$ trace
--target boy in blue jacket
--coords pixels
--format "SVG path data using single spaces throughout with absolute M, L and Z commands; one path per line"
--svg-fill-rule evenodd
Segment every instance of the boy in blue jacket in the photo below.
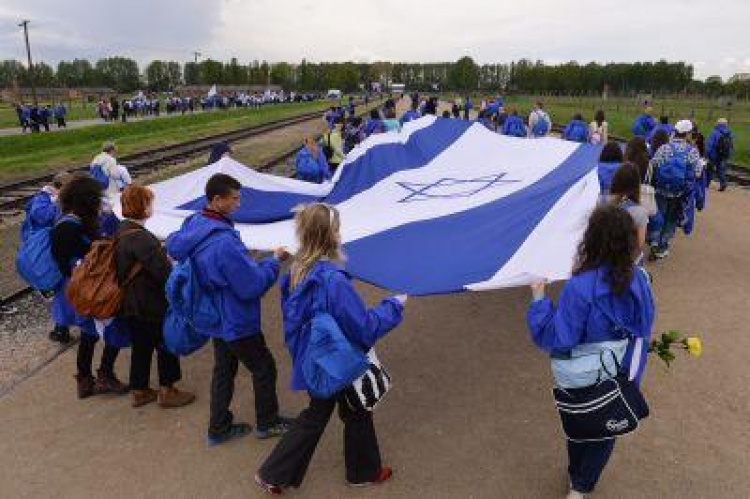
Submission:
M 728 126 L 728 121 L 724 118 L 720 118 L 717 122 L 717 124 L 709 136 L 706 148 L 707 155 L 712 167 L 709 171 L 708 182 L 710 185 L 714 170 L 717 175 L 720 183 L 719 191 L 724 191 L 727 187 L 727 181 L 726 176 L 727 164 L 732 154 L 734 147 L 734 140 L 733 135 Z
M 168 253 L 179 262 L 192 257 L 201 287 L 214 296 L 221 319 L 221 326 L 212 335 L 215 358 L 211 384 L 210 419 L 208 434 L 208 445 L 216 445 L 232 438 L 247 435 L 251 430 L 250 424 L 233 422 L 233 415 L 229 408 L 234 393 L 234 381 L 239 361 L 252 373 L 257 423 L 255 433 L 257 438 L 266 438 L 280 435 L 287 430 L 288 421 L 279 416 L 276 388 L 277 371 L 275 361 L 266 344 L 261 328 L 260 299 L 276 281 L 279 273 L 279 261 L 288 258 L 285 248 L 276 248 L 273 256 L 257 262 L 250 256 L 228 216 L 239 208 L 241 184 L 231 176 L 219 173 L 212 176 L 206 184 L 207 207 L 186 220 L 180 230 L 169 236 L 166 243 Z
M 632 131 L 633 135 L 637 137 L 642 137 L 646 138 L 650 136 L 652 130 L 656 127 L 656 123 L 652 115 L 652 108 L 647 107 L 644 113 L 637 117 L 633 124 Z

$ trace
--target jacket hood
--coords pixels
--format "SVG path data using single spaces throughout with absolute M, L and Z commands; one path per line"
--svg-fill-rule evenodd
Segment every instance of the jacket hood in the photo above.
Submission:
M 622 308 L 617 306 L 617 302 L 621 302 L 623 297 L 612 294 L 607 276 L 608 270 L 604 268 L 600 268 L 594 271 L 590 271 L 590 278 L 594 280 L 594 293 L 593 298 L 596 304 L 609 318 L 620 319 L 618 311 Z M 651 310 L 654 308 L 649 306 L 653 300 L 649 284 L 643 270 L 636 267 L 630 286 L 624 294 L 632 301 L 635 310 Z M 651 333 L 650 329 L 654 319 L 654 313 L 648 314 L 638 314 L 624 321 L 621 325 L 626 328 L 636 337 L 648 338 Z
M 316 294 L 324 284 L 330 273 L 340 271 L 340 268 L 335 264 L 329 261 L 319 261 L 313 266 L 308 274 L 303 281 L 298 284 L 294 289 L 288 289 L 288 295 L 286 298 L 283 309 L 284 317 L 284 325 L 287 341 L 297 332 L 310 320 L 312 309 Z M 283 284 L 288 288 L 290 282 L 286 277 Z
M 198 245 L 208 237 L 212 235 L 223 233 L 232 236 L 236 236 L 236 231 L 231 225 L 208 217 L 200 213 L 196 213 L 185 220 L 181 228 L 169 236 L 166 241 L 166 247 L 169 254 L 179 262 L 190 256 Z

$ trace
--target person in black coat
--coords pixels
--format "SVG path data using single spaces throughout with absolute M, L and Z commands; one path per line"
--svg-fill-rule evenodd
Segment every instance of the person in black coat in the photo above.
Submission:
M 142 225 L 152 215 L 153 192 L 146 187 L 131 183 L 121 194 L 122 213 L 125 219 L 120 225 L 116 238 L 115 258 L 118 280 L 124 291 L 124 297 L 120 314 L 126 321 L 132 336 L 132 347 L 130 381 L 134 407 L 139 407 L 157 400 L 161 407 L 180 407 L 195 401 L 195 394 L 179 390 L 173 385 L 181 379 L 180 363 L 176 356 L 165 349 L 164 345 L 162 325 L 167 308 L 165 285 L 172 269 L 172 265 L 157 238 Z M 154 351 L 157 351 L 157 364 L 160 389 L 158 393 L 149 387 L 151 363 Z

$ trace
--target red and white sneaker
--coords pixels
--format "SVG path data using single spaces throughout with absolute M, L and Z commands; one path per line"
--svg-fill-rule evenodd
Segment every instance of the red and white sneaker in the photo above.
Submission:
M 362 482 L 351 482 L 347 481 L 347 486 L 358 487 L 364 487 L 374 485 L 380 485 L 390 480 L 393 474 L 392 468 L 388 467 L 381 467 L 381 468 L 377 476 L 374 480 Z

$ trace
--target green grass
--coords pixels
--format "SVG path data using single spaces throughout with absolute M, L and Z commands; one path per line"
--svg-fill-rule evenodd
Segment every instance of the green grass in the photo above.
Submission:
M 702 133 L 707 138 L 719 117 L 727 118 L 735 137 L 735 153 L 730 161 L 750 169 L 750 101 L 735 101 L 730 111 L 716 100 L 684 98 L 668 98 L 656 99 L 652 105 L 656 120 L 663 113 L 669 117 L 672 124 L 681 118 L 693 119 Z M 581 112 L 586 123 L 592 121 L 597 108 L 603 110 L 610 127 L 610 133 L 619 137 L 628 138 L 632 137 L 631 128 L 636 116 L 641 113 L 643 108 L 636 103 L 635 99 L 617 98 L 603 99 L 586 97 L 514 96 L 507 96 L 506 106 L 515 106 L 521 115 L 527 116 L 537 100 L 541 100 L 555 123 L 564 124 L 571 120 L 574 113 Z M 473 101 L 478 104 L 480 96 Z
M 39 172 L 57 170 L 65 167 L 85 165 L 99 151 L 103 141 L 114 140 L 118 148 L 118 155 L 125 155 L 137 151 L 189 140 L 294 116 L 317 110 L 322 111 L 329 106 L 327 101 L 309 103 L 266 106 L 259 109 L 246 109 L 235 111 L 220 111 L 162 119 L 80 128 L 58 133 L 0 137 L 0 179 L 5 180 L 29 176 Z

